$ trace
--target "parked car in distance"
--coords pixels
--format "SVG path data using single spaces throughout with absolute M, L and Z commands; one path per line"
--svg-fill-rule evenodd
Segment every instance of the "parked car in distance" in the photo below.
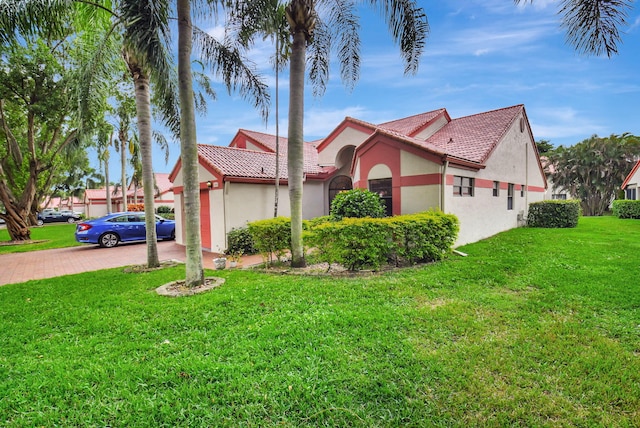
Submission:
M 81 243 L 96 244 L 108 248 L 115 247 L 119 242 L 146 241 L 146 235 L 145 212 L 121 212 L 107 215 L 97 219 L 85 221 L 77 224 L 75 234 L 76 241 Z M 171 240 L 175 239 L 175 221 L 165 219 L 155 214 L 155 219 L 157 238 L 165 240 Z
M 37 223 L 40 227 L 45 223 L 61 222 L 74 223 L 77 221 L 81 220 L 81 217 L 72 212 L 68 213 L 64 213 L 60 211 L 43 210 L 45 211 L 38 213 L 37 219 Z
M 83 215 L 83 213 L 81 212 L 69 210 L 60 210 L 60 213 L 68 215 L 73 215 L 82 217 Z

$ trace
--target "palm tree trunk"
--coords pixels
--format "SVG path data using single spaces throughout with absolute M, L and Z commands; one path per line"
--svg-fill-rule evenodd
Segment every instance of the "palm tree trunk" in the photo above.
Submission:
M 277 34 L 275 40 L 276 47 L 275 62 L 275 124 L 276 136 L 275 157 L 276 155 L 275 164 L 275 178 L 274 201 L 274 218 L 278 217 L 279 190 L 280 178 L 280 157 L 279 134 L 279 34 Z
M 123 139 L 121 134 L 120 138 L 121 148 L 120 146 L 121 152 L 121 177 L 122 197 L 123 207 L 122 211 L 127 211 L 128 209 L 127 193 L 126 172 L 126 150 L 127 142 Z
M 107 215 L 112 213 L 112 205 L 110 188 L 109 165 L 109 155 L 110 157 L 109 148 L 111 145 L 111 137 L 108 146 L 104 148 L 103 158 L 104 166 L 105 190 L 105 195 L 107 211 Z
M 304 162 L 303 137 L 304 95 L 304 84 L 306 45 L 305 33 L 298 31 L 293 34 L 293 43 L 291 51 L 290 68 L 290 88 L 289 111 L 288 142 L 288 184 L 291 213 L 291 235 L 292 267 L 303 267 L 305 263 L 302 236 L 302 209 Z
M 147 254 L 147 267 L 151 268 L 160 266 L 157 245 L 157 238 L 155 217 L 154 200 L 152 152 L 152 138 L 149 78 L 138 68 L 134 66 L 132 73 L 134 80 L 138 128 L 142 163 L 142 169 L 144 197 L 144 206 L 146 230 Z M 130 69 L 133 67 L 129 63 Z
M 190 11 L 190 0 L 178 0 L 177 4 L 179 37 L 178 42 L 178 71 L 181 118 L 180 129 L 182 172 L 184 189 L 183 194 L 185 218 L 186 270 L 186 287 L 193 287 L 204 284 L 204 274 L 202 256 L 200 229 L 200 210 L 198 164 L 197 143 L 195 117 L 195 105 L 193 91 L 191 63 L 192 37 L 192 25 Z

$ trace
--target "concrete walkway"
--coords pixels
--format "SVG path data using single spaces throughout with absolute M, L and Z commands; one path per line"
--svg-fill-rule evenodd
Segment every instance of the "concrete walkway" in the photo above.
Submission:
M 86 245 L 68 248 L 34 251 L 22 253 L 0 254 L 0 285 L 23 282 L 28 280 L 41 279 L 124 266 L 145 264 L 147 259 L 147 248 L 145 243 L 134 243 L 130 244 L 121 244 L 113 248 L 102 248 L 96 245 Z M 159 260 L 174 260 L 185 261 L 185 247 L 177 244 L 173 241 L 159 241 L 158 246 Z M 219 254 L 203 251 L 203 264 L 206 269 L 214 269 L 213 260 Z M 262 258 L 258 255 L 243 257 L 243 266 L 260 263 Z

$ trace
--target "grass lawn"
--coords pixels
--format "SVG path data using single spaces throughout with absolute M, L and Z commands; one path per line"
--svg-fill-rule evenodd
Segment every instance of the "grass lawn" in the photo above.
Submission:
M 363 426 L 550 426 L 640 426 L 640 221 L 603 217 L 581 219 L 577 229 L 517 229 L 460 249 L 470 256 L 455 256 L 436 264 L 360 278 L 332 278 L 291 276 L 244 271 L 215 272 L 228 280 L 222 287 L 201 295 L 174 299 L 157 296 L 153 288 L 183 276 L 184 267 L 131 275 L 115 269 L 0 287 L 0 427 L 63 426 L 160 427 L 243 426 Z
M 34 241 L 42 241 L 29 244 L 9 245 L 1 245 L 11 240 L 5 226 L 0 230 L 0 255 L 6 253 L 24 252 L 47 249 L 69 247 L 83 245 L 75 240 L 74 233 L 76 228 L 76 224 L 60 223 L 48 223 L 41 227 L 35 227 L 31 228 L 31 239 Z

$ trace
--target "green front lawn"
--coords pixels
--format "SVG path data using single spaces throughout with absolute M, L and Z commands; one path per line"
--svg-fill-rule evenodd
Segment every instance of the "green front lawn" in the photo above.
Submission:
M 440 263 L 368 277 L 338 278 L 291 276 L 243 271 L 215 272 L 228 280 L 223 286 L 202 295 L 173 299 L 155 295 L 154 287 L 184 276 L 184 266 L 143 274 L 128 274 L 116 269 L 0 287 L 0 427 L 57 426 L 168 427 L 269 426 L 420 426 L 640 426 L 640 221 L 603 218 L 582 218 L 577 229 L 517 229 L 460 249 L 470 256 L 453 256 Z
M 17 244 L 7 245 L 10 238 L 5 226 L 0 231 L 0 255 L 6 253 L 25 252 L 47 249 L 69 247 L 83 245 L 77 242 L 74 235 L 77 224 L 59 223 L 48 223 L 41 227 L 35 227 L 31 228 L 31 238 L 34 243 L 24 244 Z

